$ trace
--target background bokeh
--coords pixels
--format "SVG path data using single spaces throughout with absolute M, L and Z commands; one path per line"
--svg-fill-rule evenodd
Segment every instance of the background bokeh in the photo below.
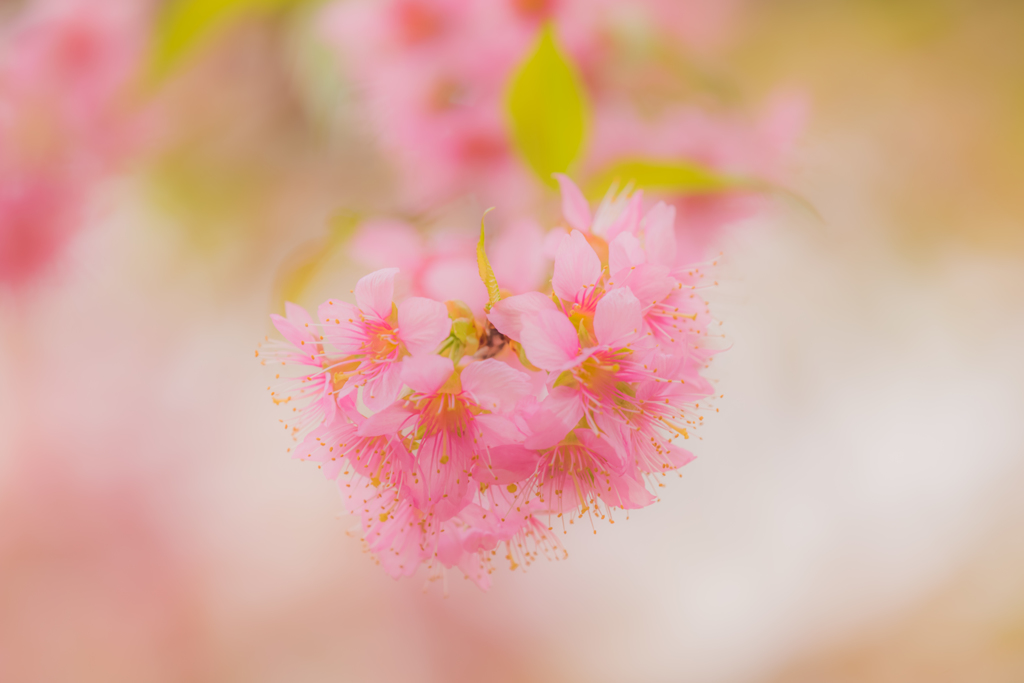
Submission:
M 241 17 L 216 33 L 149 97 L 147 163 L 125 163 L 89 196 L 87 222 L 43 279 L 26 289 L 0 292 L 0 681 L 690 681 L 733 683 L 1016 682 L 1024 679 L 1024 294 L 1024 5 L 1010 0 L 766 0 L 737 4 L 722 36 L 692 53 L 693 70 L 731 107 L 753 107 L 781 87 L 806 94 L 811 111 L 786 184 L 821 215 L 782 195 L 759 217 L 735 225 L 724 235 L 712 304 L 732 347 L 715 361 L 714 378 L 724 396 L 695 450 L 699 458 L 668 483 L 661 502 L 616 525 L 565 537 L 569 559 L 496 574 L 487 594 L 450 571 L 446 592 L 419 576 L 395 582 L 364 555 L 334 486 L 285 453 L 290 443 L 253 353 L 286 295 L 308 305 L 349 287 L 364 271 L 331 230 L 339 211 L 387 211 L 389 174 L 353 111 L 354 88 L 329 68 L 309 30 L 311 10 Z M 475 224 L 478 206 L 447 205 L 433 220 Z M 0 17 L 13 17 L 25 2 L 0 2 Z

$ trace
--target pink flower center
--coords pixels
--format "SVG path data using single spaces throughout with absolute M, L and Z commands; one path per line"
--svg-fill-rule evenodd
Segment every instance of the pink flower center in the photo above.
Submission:
M 440 78 L 433 86 L 430 91 L 429 97 L 429 101 L 431 108 L 439 112 L 450 110 L 462 104 L 466 103 L 468 92 L 466 87 L 458 81 L 452 78 Z
M 340 391 L 346 383 L 358 370 L 360 363 L 358 360 L 350 360 L 340 363 L 331 363 L 325 360 L 324 367 L 331 369 L 332 388 L 334 392 Z
M 553 12 L 555 4 L 555 0 L 512 0 L 512 4 L 514 9 L 520 17 L 527 20 L 536 21 L 548 18 Z
M 389 359 L 396 354 L 400 344 L 393 328 L 387 323 L 369 322 L 365 325 L 368 339 L 364 347 L 368 356 L 376 360 Z
M 65 34 L 58 46 L 56 57 L 57 63 L 63 74 L 70 76 L 78 74 L 94 67 L 94 63 L 102 56 L 102 45 L 98 36 L 84 26 L 76 26 Z
M 408 0 L 399 4 L 395 9 L 395 15 L 399 36 L 402 42 L 407 45 L 414 45 L 422 43 L 437 37 L 444 31 L 444 17 L 434 9 L 418 2 Z
M 482 412 L 475 404 L 463 400 L 458 393 L 444 391 L 440 393 L 424 397 L 413 403 L 413 409 L 420 414 L 416 438 L 435 436 L 442 436 L 443 452 L 438 461 L 442 464 L 447 464 L 451 449 L 446 446 L 452 440 L 464 438 L 472 433 L 472 415 Z
M 460 158 L 469 163 L 486 164 L 495 162 L 505 158 L 508 151 L 505 141 L 501 136 L 485 132 L 476 132 L 467 135 L 461 142 L 459 149 Z
M 618 382 L 617 377 L 621 366 L 611 358 L 601 358 L 606 354 L 595 354 L 579 365 L 574 373 L 577 380 L 592 393 L 602 398 L 609 398 L 618 392 L 617 386 Z
M 583 506 L 579 511 L 581 516 L 588 508 L 588 500 L 596 505 L 600 489 L 610 487 L 610 476 L 607 469 L 591 450 L 581 444 L 571 432 L 563 443 L 550 450 L 542 456 L 538 469 L 540 487 L 537 491 L 539 499 L 544 502 L 545 497 L 558 500 L 559 517 L 561 514 L 563 497 L 567 495 L 569 499 L 575 499 L 575 504 L 569 507 Z

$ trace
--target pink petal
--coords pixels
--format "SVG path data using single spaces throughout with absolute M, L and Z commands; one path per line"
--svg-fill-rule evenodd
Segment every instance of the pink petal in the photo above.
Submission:
M 349 250 L 357 259 L 371 267 L 379 268 L 393 266 L 407 272 L 416 271 L 420 266 L 424 258 L 424 247 L 419 232 L 410 224 L 392 219 L 375 219 L 363 223 L 350 243 Z
M 623 476 L 613 476 L 611 480 L 613 491 L 600 493 L 602 498 L 611 505 L 625 509 L 640 509 L 653 503 L 655 499 L 642 483 L 632 476 L 625 475 Z
M 563 386 L 554 388 L 542 404 L 540 409 L 526 421 L 532 434 L 523 443 L 528 448 L 542 450 L 556 445 L 578 424 L 584 413 L 584 406 L 579 392 L 568 387 Z
M 629 189 L 631 185 L 621 191 L 618 190 L 618 184 L 614 183 L 608 190 L 599 205 L 594 215 L 591 228 L 591 232 L 608 240 L 612 239 L 608 234 L 609 228 L 616 223 L 620 222 L 629 205 Z
M 394 402 L 401 390 L 402 384 L 402 377 L 399 363 L 390 360 L 379 372 L 364 385 L 362 395 L 363 404 L 372 411 L 382 410 Z
M 479 414 L 472 419 L 480 429 L 486 444 L 494 446 L 523 442 L 524 438 L 523 432 L 510 417 L 502 414 Z
M 395 506 L 393 502 L 394 498 L 390 492 L 383 494 L 364 477 L 357 477 L 350 480 L 344 477 L 338 483 L 346 508 L 352 513 L 360 517 L 364 536 L 368 547 L 377 557 L 384 571 L 394 578 L 412 574 L 428 555 L 421 547 L 423 532 L 416 523 L 419 514 L 409 501 L 404 501 Z M 380 520 L 381 513 L 385 515 L 385 522 Z
M 487 592 L 491 585 L 490 573 L 481 564 L 480 555 L 467 553 L 463 557 L 458 566 L 468 580 L 472 581 L 482 592 Z
M 350 424 L 343 424 L 337 427 L 324 424 L 311 431 L 299 445 L 293 449 L 293 457 L 302 460 L 308 460 L 318 462 L 328 462 L 335 457 L 340 459 L 341 451 L 335 456 L 332 446 L 337 446 L 335 434 L 346 436 L 355 432 L 355 427 Z M 332 474 L 324 473 L 327 478 L 332 479 L 337 475 L 336 471 Z
M 590 231 L 591 221 L 591 214 L 589 205 L 579 188 L 568 176 L 558 173 L 552 174 L 559 183 L 562 197 L 562 210 L 564 218 L 572 228 L 585 232 Z
M 437 301 L 420 297 L 411 297 L 398 305 L 398 337 L 413 355 L 432 353 L 449 334 L 451 329 L 451 322 L 445 305 Z
M 394 277 L 400 271 L 396 268 L 384 268 L 361 278 L 357 283 L 355 289 L 356 300 L 359 307 L 363 312 L 372 313 L 382 320 L 386 319 L 391 315 L 394 290 Z
M 617 274 L 612 281 L 616 288 L 628 288 L 640 302 L 644 309 L 665 299 L 678 286 L 678 282 L 670 276 L 669 267 L 647 263 L 642 264 Z
M 642 326 L 642 308 L 640 302 L 628 288 L 619 288 L 607 293 L 597 304 L 594 316 L 594 330 L 599 343 L 603 346 L 612 347 L 624 346 L 639 334 Z
M 339 412 L 337 401 L 339 397 L 333 391 L 332 383 L 329 379 L 329 374 L 325 373 L 322 383 L 322 391 L 320 397 L 315 400 L 316 404 L 322 407 L 324 414 L 324 424 L 331 424 L 335 422 Z
M 697 459 L 692 453 L 673 444 L 669 443 L 663 445 L 664 450 L 662 455 L 667 456 L 667 460 L 676 468 L 681 467 Z
M 290 322 L 300 328 L 305 327 L 311 327 L 314 323 L 312 318 L 308 312 L 302 307 L 290 302 L 285 302 L 285 306 L 286 316 Z
M 459 519 L 465 526 L 459 531 L 461 538 L 462 548 L 468 553 L 475 553 L 481 550 L 492 550 L 500 540 L 506 540 L 512 536 L 506 536 L 503 527 L 507 526 L 500 518 L 500 514 L 490 514 L 490 511 L 474 503 L 471 503 L 458 514 Z
M 358 435 L 363 436 L 388 436 L 396 434 L 415 413 L 399 405 L 394 404 L 375 414 L 366 419 L 358 429 Z
M 471 439 L 464 436 L 460 438 L 451 432 L 427 433 L 422 439 L 417 454 L 417 462 L 419 473 L 418 482 L 414 481 L 409 484 L 416 506 L 423 510 L 431 510 L 436 519 L 442 521 L 455 515 L 469 502 L 469 498 L 477 487 L 469 488 L 469 477 L 465 475 L 472 468 L 475 451 Z
M 467 559 L 473 560 L 477 558 L 465 558 L 465 553 L 461 542 L 456 533 L 448 533 L 448 531 L 455 531 L 446 529 L 444 533 L 439 534 L 435 551 L 437 560 L 441 562 L 445 567 L 450 568 L 457 565 Z
M 326 339 L 344 354 L 352 354 L 358 352 L 367 339 L 363 327 L 360 310 L 355 306 L 346 302 L 331 300 L 322 304 L 318 309 L 318 315 L 321 321 Z
M 600 259 L 581 232 L 574 229 L 567 239 L 564 239 L 559 246 L 554 265 L 554 273 L 552 285 L 555 292 L 563 301 L 573 301 L 581 290 L 594 284 L 600 279 L 602 270 Z
M 504 230 L 494 243 L 491 262 L 494 273 L 502 289 L 507 289 L 517 294 L 541 289 L 548 266 L 544 251 L 545 234 L 539 224 L 532 220 L 524 219 L 514 223 Z
M 546 260 L 554 260 L 561 244 L 568 236 L 568 232 L 563 228 L 557 227 L 548 231 L 544 238 L 543 245 L 543 255 Z
M 338 409 L 346 419 L 353 422 L 358 425 L 365 421 L 366 418 L 359 412 L 356 403 L 356 397 L 353 392 L 343 396 L 339 395 L 337 398 Z
M 473 362 L 461 372 L 462 387 L 480 407 L 493 412 L 506 412 L 515 407 L 516 403 L 530 392 L 530 380 L 526 374 L 514 369 L 502 362 L 492 359 Z
M 539 292 L 529 292 L 504 299 L 494 306 L 488 315 L 488 319 L 500 333 L 516 341 L 520 341 L 523 316 L 532 315 L 542 310 L 555 310 L 556 306 L 551 298 Z
M 610 274 L 616 274 L 623 270 L 646 262 L 647 258 L 639 241 L 632 233 L 624 232 L 614 238 L 609 245 L 609 270 Z
M 270 317 L 276 329 L 294 346 L 301 352 L 307 356 L 316 352 L 315 344 L 317 340 L 314 336 L 314 330 L 304 326 L 299 326 L 290 320 L 273 313 Z
M 580 345 L 576 329 L 564 314 L 556 310 L 544 310 L 524 318 L 521 336 L 521 342 L 527 357 L 534 366 L 548 370 L 562 369 L 569 364 L 579 355 Z
M 445 383 L 454 370 L 453 361 L 447 357 L 429 354 L 427 355 L 407 357 L 402 362 L 401 375 L 402 381 L 415 391 L 425 394 L 432 394 L 437 392 Z
M 602 456 L 608 464 L 610 471 L 616 474 L 625 474 L 635 463 L 630 440 L 629 429 L 619 417 L 607 412 L 595 412 L 594 421 L 600 432 L 600 438 L 603 444 L 601 448 Z M 582 430 L 578 430 L 577 434 L 585 443 L 588 438 L 596 436 L 592 431 L 584 435 Z
M 478 481 L 485 483 L 503 485 L 521 481 L 532 475 L 536 469 L 540 457 L 537 451 L 513 444 L 491 448 L 488 452 L 490 462 L 489 467 L 485 459 L 481 459 L 473 473 L 473 477 Z
M 476 313 L 481 313 L 488 300 L 487 290 L 480 278 L 475 256 L 459 256 L 437 259 L 427 267 L 421 277 L 421 292 L 437 301 L 458 300 L 464 302 Z
M 671 267 L 675 265 L 677 250 L 675 228 L 675 207 L 660 202 L 646 214 L 641 224 L 641 229 L 644 233 L 644 239 L 649 262 Z
M 599 456 L 612 474 L 620 476 L 625 475 L 631 463 L 631 455 L 623 450 L 621 442 L 614 443 L 614 434 L 597 435 L 587 429 L 577 429 L 574 433 L 581 443 L 591 451 Z
M 608 227 L 606 235 L 606 239 L 611 240 L 623 232 L 636 233 L 638 229 L 643 213 L 643 192 L 639 190 L 632 195 L 626 208 Z

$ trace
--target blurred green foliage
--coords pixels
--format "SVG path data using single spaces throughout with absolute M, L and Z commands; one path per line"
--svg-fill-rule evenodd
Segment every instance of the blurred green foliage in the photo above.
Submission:
M 566 172 L 579 155 L 583 145 L 589 113 L 585 92 L 575 69 L 557 43 L 553 27 L 549 24 L 542 29 L 536 46 L 512 77 L 507 102 L 514 142 L 530 166 L 545 184 L 556 187 L 552 174 L 558 172 Z
M 311 0 L 173 0 L 167 4 L 157 20 L 150 58 L 150 72 L 153 78 L 158 79 L 165 77 L 181 65 L 192 52 L 208 38 L 234 21 L 247 16 L 270 13 L 304 3 Z
M 615 162 L 597 174 L 586 183 L 586 193 L 590 199 L 601 198 L 613 183 L 632 183 L 639 189 L 676 195 L 693 194 L 706 194 L 743 188 L 755 189 L 753 183 L 717 173 L 695 163 L 683 161 L 671 161 L 647 159 L 626 159 Z

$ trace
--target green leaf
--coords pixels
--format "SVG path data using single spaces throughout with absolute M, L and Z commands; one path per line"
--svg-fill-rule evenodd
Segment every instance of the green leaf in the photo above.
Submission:
M 287 6 L 297 4 L 303 0 L 173 0 L 167 4 L 157 20 L 150 59 L 150 72 L 155 79 L 163 78 L 176 68 L 200 45 L 212 35 L 239 18 L 256 13 L 268 12 Z
M 500 290 L 485 250 L 485 218 L 487 213 L 493 210 L 493 206 L 485 211 L 481 221 L 481 227 L 480 238 L 477 247 L 477 252 L 478 268 L 480 276 L 488 292 L 488 302 L 485 307 L 485 311 L 489 311 L 491 307 L 500 301 Z
M 544 183 L 556 187 L 552 173 L 565 172 L 581 152 L 588 118 L 588 108 L 584 90 L 575 69 L 557 44 L 553 26 L 549 23 L 542 28 L 537 45 L 512 76 L 507 103 L 513 139 L 519 151 Z
M 669 161 L 637 158 L 620 160 L 600 172 L 587 183 L 587 194 L 591 199 L 603 196 L 614 183 L 624 184 L 632 182 L 639 189 L 676 194 L 708 194 L 739 189 L 760 189 L 758 182 L 721 174 L 695 163 L 683 161 Z
M 463 344 L 467 343 L 471 335 L 476 335 L 476 329 L 472 319 L 459 319 L 452 322 L 451 336 Z

